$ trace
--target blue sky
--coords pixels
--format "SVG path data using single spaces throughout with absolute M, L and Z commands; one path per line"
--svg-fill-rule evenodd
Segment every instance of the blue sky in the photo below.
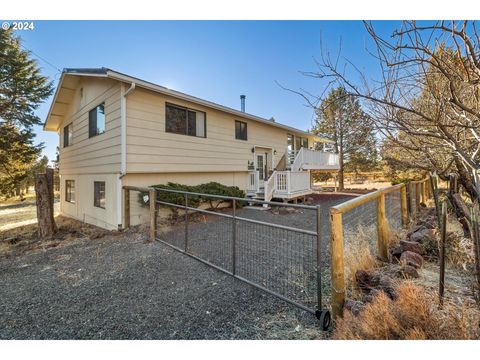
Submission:
M 342 40 L 342 56 L 354 61 L 356 66 L 375 77 L 376 66 L 365 50 L 365 46 L 369 46 L 368 35 L 360 21 L 35 21 L 35 29 L 31 31 L 18 31 L 26 48 L 32 50 L 44 73 L 57 83 L 60 74 L 56 68 L 75 67 L 108 67 L 180 91 L 238 109 L 240 104 L 239 95 L 246 94 L 246 111 L 266 118 L 274 117 L 278 121 L 304 130 L 310 128 L 313 120 L 312 111 L 299 96 L 286 91 L 277 85 L 276 80 L 287 88 L 304 89 L 316 94 L 322 93 L 326 85 L 322 80 L 314 79 L 302 75 L 300 71 L 314 71 L 316 67 L 314 59 L 320 57 L 320 38 L 324 48 L 335 55 Z M 44 142 L 46 146 L 44 152 L 50 159 L 54 159 L 58 138 L 57 134 L 45 132 L 39 126 L 36 130 L 38 142 Z M 389 34 L 398 22 L 375 22 L 376 27 L 382 34 Z M 44 120 L 48 111 L 51 98 L 38 109 L 38 115 Z

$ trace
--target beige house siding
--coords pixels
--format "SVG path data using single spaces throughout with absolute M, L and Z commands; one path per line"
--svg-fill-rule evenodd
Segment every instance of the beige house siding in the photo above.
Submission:
M 117 192 L 120 191 L 118 179 L 118 175 L 114 174 L 104 174 L 72 175 L 69 174 L 60 176 L 60 187 L 61 195 L 60 210 L 62 214 L 84 222 L 98 226 L 106 229 L 113 230 L 118 228 L 117 217 Z M 94 181 L 105 181 L 105 209 L 94 206 Z M 75 180 L 75 204 L 65 201 L 65 180 Z
M 99 173 L 118 173 L 120 169 L 120 125 L 120 83 L 106 79 L 85 78 L 80 80 L 73 96 L 73 100 L 70 105 L 68 113 L 60 127 L 60 174 Z M 89 138 L 88 129 L 89 111 L 103 102 L 105 103 L 105 133 Z M 72 123 L 73 133 L 72 144 L 65 148 L 63 142 L 63 128 Z
M 251 150 L 253 146 L 260 146 L 272 148 L 277 151 L 273 161 L 275 166 L 285 151 L 287 144 L 287 131 L 250 120 L 245 119 L 226 113 L 142 89 L 137 88 L 127 98 L 127 173 L 168 172 L 232 172 L 247 171 L 248 161 L 252 161 L 254 157 Z M 206 116 L 206 138 L 202 138 L 165 132 L 165 110 L 166 102 L 205 112 Z M 248 141 L 235 139 L 235 120 L 247 122 L 248 136 Z M 313 138 L 308 140 L 313 144 Z

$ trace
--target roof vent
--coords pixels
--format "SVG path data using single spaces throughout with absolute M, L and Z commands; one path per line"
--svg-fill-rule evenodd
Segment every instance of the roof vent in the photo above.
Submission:
M 241 103 L 241 111 L 244 112 L 245 112 L 245 101 L 246 95 L 240 95 Z

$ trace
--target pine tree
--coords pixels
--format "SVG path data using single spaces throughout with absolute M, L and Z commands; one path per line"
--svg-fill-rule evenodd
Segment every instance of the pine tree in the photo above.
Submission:
M 0 126 L 0 195 L 8 197 L 16 195 L 21 195 L 21 190 L 25 188 L 27 180 L 32 168 L 35 164 L 41 152 L 42 145 L 33 145 L 34 134 L 26 130 L 20 130 L 12 124 L 7 123 Z
M 31 58 L 30 52 L 22 49 L 20 38 L 14 35 L 12 30 L 0 30 L 0 194 L 5 196 L 20 195 L 22 189 L 27 186 L 28 178 L 43 148 L 43 144 L 34 145 L 33 125 L 38 125 L 42 122 L 35 112 L 39 105 L 51 95 L 53 90 L 52 84 L 47 77 L 41 75 L 37 62 Z
M 14 35 L 12 30 L 4 30 L 0 29 L 0 126 L 9 123 L 25 129 L 30 130 L 33 125 L 40 125 L 42 120 L 34 113 L 39 105 L 51 95 L 53 90 L 53 86 L 46 76 L 41 75 L 40 70 L 35 60 L 31 58 L 30 52 L 22 49 L 20 39 Z
M 344 171 L 369 171 L 376 167 L 378 159 L 376 144 L 377 143 L 371 118 L 363 111 L 360 104 L 357 99 L 347 93 L 343 87 L 339 87 L 335 89 L 332 89 L 316 110 L 316 119 L 312 132 L 320 136 L 328 138 L 334 141 L 334 149 L 339 155 L 339 190 L 344 190 Z

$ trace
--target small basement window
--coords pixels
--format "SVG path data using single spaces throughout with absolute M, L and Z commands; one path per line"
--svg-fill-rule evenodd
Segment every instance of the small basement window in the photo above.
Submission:
M 105 209 L 105 182 L 103 181 L 95 181 L 94 184 L 94 206 L 97 207 Z
M 247 123 L 245 122 L 240 121 L 236 120 L 235 123 L 235 138 L 237 139 L 244 140 L 248 140 L 247 133 Z
M 72 203 L 75 203 L 75 181 L 73 180 L 66 180 L 65 183 L 65 201 Z
M 63 147 L 67 147 L 71 145 L 72 143 L 73 134 L 72 129 L 72 124 L 69 124 L 63 128 Z
M 201 111 L 193 110 L 188 108 L 166 103 L 166 126 L 165 130 L 166 132 L 199 137 L 206 137 L 206 113 Z
M 103 103 L 92 109 L 89 113 L 89 137 L 92 137 L 101 134 L 105 132 L 105 104 Z

